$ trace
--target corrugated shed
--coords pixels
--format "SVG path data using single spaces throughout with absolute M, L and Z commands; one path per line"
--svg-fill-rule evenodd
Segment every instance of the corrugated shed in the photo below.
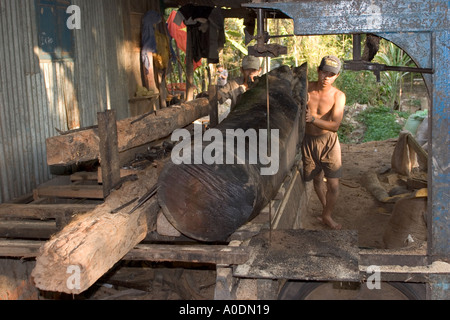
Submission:
M 52 62 L 39 60 L 37 19 L 34 0 L 0 0 L 0 187 L 0 203 L 29 193 L 38 185 L 53 177 L 46 163 L 46 149 L 45 142 L 47 138 L 58 134 L 55 128 L 65 131 L 77 124 L 83 127 L 97 124 L 97 113 L 110 107 L 117 110 L 119 118 L 128 117 L 128 98 L 126 73 L 123 67 L 125 57 L 123 22 L 121 0 L 75 0 L 71 2 L 81 8 L 81 30 L 74 30 L 75 48 L 74 60 Z
M 97 113 L 110 108 L 117 109 L 119 119 L 128 117 L 128 103 L 127 80 L 124 68 L 124 36 L 121 0 L 98 0 L 94 1 L 78 0 L 72 3 L 81 7 L 82 17 L 82 29 L 75 32 L 76 46 L 76 58 L 75 71 L 79 105 L 82 106 L 81 112 L 82 126 L 89 126 L 97 123 Z

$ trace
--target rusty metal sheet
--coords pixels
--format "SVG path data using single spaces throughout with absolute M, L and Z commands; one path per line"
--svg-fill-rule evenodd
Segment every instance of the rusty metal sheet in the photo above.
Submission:
M 249 245 L 252 251 L 248 262 L 235 268 L 234 273 L 235 277 L 266 279 L 278 279 L 324 281 L 359 281 L 359 260 L 358 237 L 356 231 L 329 231 L 323 230 L 319 231 L 305 230 L 278 230 L 262 233 L 252 239 Z
M 293 18 L 295 26 L 295 35 L 308 35 L 354 33 L 399 32 L 421 32 L 435 30 L 445 30 L 449 27 L 447 14 L 448 2 L 444 0 L 427 1 L 419 0 L 396 0 L 392 1 L 378 0 L 362 0 L 358 1 L 338 0 L 328 1 L 297 1 L 270 3 L 262 3 L 242 4 L 246 7 L 276 9 Z
M 432 161 L 430 161 L 431 183 L 432 187 L 429 202 L 429 209 L 431 213 L 428 221 L 431 226 L 429 241 L 430 243 L 429 250 L 434 260 L 442 260 L 450 263 L 450 213 L 449 209 L 450 205 L 449 188 L 450 177 L 449 140 L 450 133 L 449 108 L 449 98 L 450 84 L 449 73 L 443 65 L 449 66 L 450 60 L 450 55 L 449 51 L 450 35 L 447 31 L 433 33 L 433 66 L 436 71 L 433 77 L 433 81 L 431 125 L 431 135 L 432 145 L 431 149 Z

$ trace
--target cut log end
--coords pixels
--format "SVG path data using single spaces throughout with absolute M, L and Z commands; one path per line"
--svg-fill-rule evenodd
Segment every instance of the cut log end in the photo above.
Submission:
M 239 226 L 248 221 L 253 211 L 253 205 L 257 196 L 255 190 L 245 190 L 252 188 L 244 183 L 248 178 L 243 171 L 231 170 L 225 166 L 221 171 L 215 171 L 207 166 L 176 165 L 168 164 L 160 177 L 159 184 L 159 202 L 168 221 L 180 232 L 184 235 L 199 241 L 210 242 L 218 242 L 225 241 Z M 176 185 L 172 182 L 176 180 Z
M 127 207 L 115 214 L 110 214 L 113 210 L 122 206 L 136 196 L 140 198 L 148 192 L 156 183 L 156 170 L 149 170 L 147 174 L 142 174 L 137 181 L 131 181 L 124 184 L 121 189 L 115 191 L 107 198 L 105 203 L 97 207 L 91 212 L 79 217 L 56 235 L 41 248 L 32 275 L 36 287 L 44 291 L 74 294 L 80 294 L 88 289 L 139 243 L 145 239 L 151 225 L 156 223 L 157 214 L 160 210 L 157 199 L 153 198 L 133 213 L 129 214 L 131 209 Z

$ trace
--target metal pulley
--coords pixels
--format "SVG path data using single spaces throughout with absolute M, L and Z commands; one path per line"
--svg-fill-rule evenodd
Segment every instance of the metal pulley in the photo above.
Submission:
M 257 45 L 248 47 L 248 54 L 257 57 L 265 57 L 274 58 L 284 54 L 288 53 L 287 47 L 276 44 L 267 44 L 271 38 L 285 37 L 289 36 L 271 36 L 265 31 L 264 14 L 263 9 L 257 9 L 257 19 L 258 23 L 257 34 L 256 36 L 250 35 L 246 29 L 245 32 L 245 42 L 247 46 L 252 40 L 257 40 Z

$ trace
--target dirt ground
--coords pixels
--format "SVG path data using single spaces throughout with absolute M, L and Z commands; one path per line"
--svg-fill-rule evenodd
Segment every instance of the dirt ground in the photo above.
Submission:
M 366 173 L 373 172 L 377 174 L 381 184 L 388 192 L 397 186 L 389 182 L 388 177 L 396 174 L 391 171 L 391 159 L 397 142 L 396 138 L 385 141 L 371 142 L 363 144 L 342 145 L 343 168 L 344 166 L 343 176 L 341 180 L 339 200 L 333 216 L 336 222 L 342 225 L 344 229 L 357 230 L 359 234 L 359 247 L 364 248 L 375 248 L 384 249 L 383 236 L 391 216 L 394 204 L 386 204 L 379 201 L 364 187 L 361 180 Z M 315 192 L 311 190 L 309 209 L 303 218 L 303 228 L 315 230 L 328 229 L 317 218 L 321 215 L 322 207 Z

